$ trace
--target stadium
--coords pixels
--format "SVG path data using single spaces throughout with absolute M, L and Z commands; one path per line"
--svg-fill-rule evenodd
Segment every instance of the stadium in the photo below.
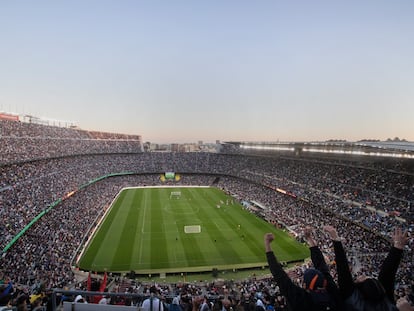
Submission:
M 25 122 L 12 115 L 2 114 L 0 121 L 0 198 L 2 222 L 0 241 L 2 250 L 1 263 L 1 278 L 12 280 L 16 288 L 38 294 L 58 289 L 77 291 L 99 289 L 104 282 L 117 296 L 126 292 L 136 295 L 134 299 L 142 300 L 149 286 L 157 284 L 167 298 L 173 297 L 179 289 L 193 295 L 208 295 L 212 300 L 230 294 L 237 298 L 250 291 L 253 296 L 259 292 L 275 297 L 279 295 L 272 286 L 262 245 L 264 232 L 274 231 L 278 239 L 287 241 L 277 252 L 287 251 L 281 258 L 292 278 L 299 278 L 308 264 L 309 254 L 302 233 L 306 225 L 315 228 L 327 260 L 333 269 L 334 255 L 321 228 L 325 225 L 334 225 L 344 239 L 348 254 L 355 266 L 355 274 L 365 273 L 376 276 L 378 266 L 384 259 L 389 249 L 391 233 L 395 226 L 412 232 L 414 215 L 414 151 L 401 144 L 380 146 L 376 143 L 353 144 L 340 142 L 313 144 L 311 149 L 307 144 L 225 142 L 218 144 L 215 152 L 160 152 L 144 150 L 141 136 L 109 133 Z M 399 296 L 410 294 L 413 286 L 413 243 L 411 239 L 397 274 L 395 293 Z M 191 273 L 204 273 L 202 281 L 190 281 Z M 169 282 L 168 275 L 178 276 L 178 281 Z M 253 269 L 266 272 L 259 277 Z M 147 191 L 155 189 L 159 190 L 153 195 Z M 137 238 L 127 242 L 129 235 Z

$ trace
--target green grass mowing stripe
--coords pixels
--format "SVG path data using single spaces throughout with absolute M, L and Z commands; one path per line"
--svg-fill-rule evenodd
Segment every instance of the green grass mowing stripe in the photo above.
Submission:
M 131 238 L 133 242 L 131 246 L 132 251 L 131 255 L 130 270 L 138 270 L 141 264 L 143 249 L 142 251 L 143 244 L 142 242 L 145 223 L 146 205 L 147 198 L 148 196 L 148 192 L 144 192 L 136 191 L 136 200 L 134 204 L 137 206 L 138 213 L 137 213 L 135 221 L 136 228 L 135 233 Z M 151 247 L 149 244 L 147 247 Z
M 151 202 L 150 213 L 151 219 L 155 219 L 158 221 L 151 221 L 151 236 L 150 238 L 153 246 L 156 241 L 156 247 L 151 247 L 151 269 L 160 268 L 160 263 L 163 263 L 163 267 L 169 268 L 169 261 L 168 254 L 165 250 L 167 249 L 167 243 L 165 235 L 165 223 L 163 215 L 163 211 L 164 207 L 161 202 L 162 198 L 166 196 L 166 192 L 164 191 L 159 192 L 155 191 L 151 191 Z
M 242 244 L 244 244 L 243 239 L 244 239 L 242 231 L 238 229 L 238 224 L 240 224 L 239 211 L 234 209 L 239 209 L 239 206 L 230 204 L 228 206 L 227 203 L 232 200 L 219 191 L 212 191 L 213 195 L 209 201 L 209 204 L 215 207 L 207 207 L 207 211 L 214 211 L 217 216 L 212 218 L 220 225 L 218 229 L 216 225 L 217 230 L 220 230 L 220 228 L 225 228 L 225 234 L 217 238 L 227 243 L 233 252 L 233 254 L 226 252 L 223 254 L 227 256 L 233 261 L 236 262 L 243 262 L 243 259 L 245 251 Z M 216 208 L 219 204 L 221 208 Z
M 169 254 L 168 258 L 170 267 L 183 266 L 188 266 L 188 262 L 185 253 L 185 243 L 183 227 L 182 222 L 181 224 L 182 215 L 188 213 L 188 209 L 182 205 L 173 204 L 177 201 L 169 198 L 169 194 L 172 189 L 167 189 L 160 203 L 163 208 L 163 218 L 165 229 L 165 237 L 168 242 L 166 246 L 166 252 Z
M 211 206 L 212 202 L 217 202 L 218 205 L 223 198 L 212 192 L 212 196 L 209 199 L 206 206 L 199 211 L 200 216 L 204 219 L 211 219 L 210 223 L 205 222 L 205 226 L 204 226 L 212 241 L 214 241 L 212 250 L 215 250 L 215 254 L 211 254 L 211 256 L 216 257 L 216 264 L 224 264 L 229 261 L 239 262 L 240 258 L 237 251 L 235 249 L 232 240 L 233 235 L 230 228 L 226 225 L 229 215 L 225 214 L 225 209 L 223 208 L 218 209 L 215 205 Z
M 238 256 L 231 256 L 232 260 L 230 263 L 250 261 L 253 258 L 248 258 L 252 255 L 245 246 L 246 246 L 245 242 L 248 238 L 248 235 L 244 231 L 246 227 L 240 227 L 244 229 L 242 230 L 237 226 L 241 223 L 240 214 L 240 206 L 237 204 L 227 204 L 227 202 L 231 201 L 231 198 L 224 196 L 224 193 L 220 192 L 216 192 L 217 196 L 217 200 L 219 200 L 220 204 L 220 208 L 215 209 L 222 221 L 222 227 L 227 228 L 226 235 L 226 240 L 233 245 L 233 249 L 237 252 Z M 225 204 L 220 203 L 225 201 Z
M 209 246 L 204 253 L 208 255 L 208 257 L 214 260 L 210 260 L 210 264 L 218 265 L 231 263 L 233 260 L 239 261 L 240 259 L 233 240 L 233 236 L 225 223 L 225 218 L 229 215 L 224 215 L 224 220 L 222 211 L 216 207 L 222 200 L 224 198 L 215 191 L 213 191 L 206 193 L 205 191 L 202 196 L 197 197 L 198 201 L 203 203 L 199 211 L 200 218 L 203 219 L 202 226 L 204 232 L 208 233 L 208 240 Z M 193 191 L 196 197 L 197 193 Z
M 184 246 L 183 244 L 184 240 L 182 235 L 184 234 L 180 229 L 182 226 L 175 221 L 174 222 L 170 221 L 171 222 L 165 222 L 166 235 L 166 239 L 169 239 L 166 247 L 166 251 L 169 255 L 169 259 L 170 267 L 175 267 L 179 265 L 184 266 L 188 266 L 187 260 L 185 256 Z M 171 218 L 171 212 L 167 210 L 164 214 L 164 218 Z
M 108 260 L 108 257 L 113 257 L 106 251 L 110 252 L 112 250 L 109 246 L 114 245 L 118 245 L 118 241 L 114 235 L 108 234 L 113 223 L 118 221 L 116 218 L 118 212 L 126 200 L 127 192 L 122 192 L 118 197 L 117 201 L 113 206 L 93 238 L 89 245 L 86 253 L 83 257 L 80 262 L 80 266 L 86 269 L 91 270 L 102 271 L 110 265 L 110 263 L 104 260 Z M 109 241 L 105 242 L 106 235 L 108 240 Z
M 128 196 L 129 200 L 122 205 L 126 208 L 120 210 L 120 216 L 116 224 L 117 230 L 120 234 L 118 238 L 120 243 L 115 244 L 113 248 L 115 251 L 113 259 L 111 263 L 113 267 L 119 267 L 116 269 L 123 270 L 130 270 L 132 265 L 134 261 L 132 257 L 133 257 L 134 246 L 136 243 L 135 239 L 136 231 L 140 228 L 137 226 L 137 222 L 139 214 L 140 206 L 136 204 L 137 200 L 138 192 L 129 191 L 130 195 Z
M 205 266 L 209 263 L 215 265 L 222 264 L 222 261 L 225 256 L 224 251 L 226 251 L 234 256 L 237 254 L 233 251 L 232 253 L 232 246 L 226 245 L 226 241 L 222 228 L 218 227 L 214 215 L 206 211 L 212 210 L 211 201 L 218 201 L 213 192 L 204 192 L 203 196 L 199 195 L 198 192 L 193 189 L 189 189 L 191 197 L 198 202 L 198 211 L 197 215 L 202 229 L 202 234 L 197 234 L 198 244 L 202 245 L 203 247 L 200 251 L 204 258 L 209 258 L 209 260 L 204 259 Z M 209 247 L 204 247 L 207 242 Z
M 155 246 L 151 241 L 151 237 L 152 223 L 151 219 L 152 215 L 151 213 L 152 201 L 152 191 L 150 188 L 149 191 L 139 191 L 139 195 L 141 200 L 139 203 L 142 211 L 140 215 L 139 226 L 139 230 L 140 234 L 136 240 L 135 238 L 135 244 L 138 250 L 138 255 L 132 268 L 133 270 L 146 269 L 150 269 L 151 257 L 151 249 Z
M 219 209 L 218 212 L 224 215 L 222 219 L 225 221 L 225 225 L 228 229 L 227 234 L 228 235 L 227 240 L 231 241 L 232 244 L 236 244 L 238 250 L 240 255 L 232 257 L 235 262 L 243 262 L 247 254 L 245 253 L 251 249 L 244 247 L 240 248 L 241 244 L 246 247 L 249 244 L 246 244 L 254 234 L 251 230 L 251 227 L 246 230 L 246 226 L 241 227 L 242 218 L 239 216 L 243 216 L 239 212 L 239 207 L 234 205 L 230 205 L 228 206 L 224 206 Z M 251 244 L 252 246 L 255 244 Z
M 106 257 L 106 270 L 110 267 L 114 268 L 117 270 L 127 270 L 129 266 L 129 260 L 128 251 L 130 248 L 125 246 L 131 243 L 129 236 L 136 228 L 130 221 L 135 209 L 131 208 L 132 205 L 133 207 L 135 195 L 133 191 L 127 190 L 123 199 L 119 207 L 113 215 L 111 226 L 102 242 L 105 247 L 101 248 L 106 250 L 106 252 L 110 252 Z M 98 253 L 98 257 L 104 257 L 102 251 Z
M 255 254 L 257 258 L 263 258 L 264 254 L 263 253 L 263 243 L 261 243 L 257 243 L 258 238 L 262 242 L 263 238 L 263 231 L 274 231 L 275 229 L 273 226 L 261 219 L 255 216 L 252 217 L 249 212 L 243 209 L 243 210 L 239 215 L 243 216 L 238 219 L 240 226 L 240 230 L 245 237 L 244 239 L 247 248 L 254 254 Z
M 201 222 L 199 212 L 199 206 L 200 202 L 194 200 L 194 197 L 191 196 L 189 189 L 182 188 L 182 198 L 177 202 L 182 209 L 182 214 L 180 219 L 178 223 L 180 224 L 179 230 L 183 232 L 182 236 L 182 240 L 185 246 L 184 248 L 185 256 L 188 266 L 202 266 L 206 265 L 206 261 L 204 256 L 201 250 L 201 246 L 200 239 L 206 235 L 203 232 L 199 233 L 185 233 L 185 226 L 201 225 Z M 193 204 L 194 201 L 199 204 Z
M 134 204 L 136 206 L 137 212 L 134 219 L 134 224 L 136 229 L 133 235 L 131 235 L 131 242 L 130 249 L 131 247 L 130 260 L 130 266 L 129 270 L 138 270 L 141 266 L 143 262 L 143 257 L 145 253 L 143 250 L 145 244 L 143 241 L 145 234 L 145 230 L 149 230 L 146 226 L 147 205 L 148 199 L 150 201 L 149 192 L 136 191 L 134 190 L 136 193 Z M 151 246 L 148 242 L 145 248 L 150 248 Z

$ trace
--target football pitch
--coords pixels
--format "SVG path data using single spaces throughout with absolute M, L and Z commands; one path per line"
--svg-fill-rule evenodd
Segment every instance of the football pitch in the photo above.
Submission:
M 297 242 L 287 234 L 248 211 L 233 198 L 217 188 L 209 187 L 145 187 L 143 188 L 126 188 L 120 192 L 85 248 L 77 263 L 80 269 L 88 271 L 134 272 L 138 274 L 145 274 L 212 271 L 213 269 L 224 270 L 260 267 L 267 266 L 263 242 L 263 237 L 266 232 L 273 232 L 276 238 L 272 245 L 279 261 L 286 262 L 299 261 L 309 257 L 308 247 Z

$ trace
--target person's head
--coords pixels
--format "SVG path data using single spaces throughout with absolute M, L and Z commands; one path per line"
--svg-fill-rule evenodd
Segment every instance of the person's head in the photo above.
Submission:
M 304 273 L 303 279 L 304 281 L 305 289 L 310 290 L 315 290 L 319 288 L 325 288 L 327 282 L 324 276 L 319 270 L 311 268 L 312 269 L 307 269 Z
M 227 309 L 225 310 L 230 310 L 230 309 L 232 305 L 230 300 L 226 298 L 225 298 L 223 299 L 222 300 L 222 304 L 223 308 Z
M 85 303 L 85 301 L 84 297 L 80 296 L 82 295 L 77 295 L 75 298 L 74 302 L 77 303 Z
M 378 302 L 382 300 L 386 297 L 386 294 L 384 289 L 382 285 L 377 279 L 371 278 L 365 278 L 365 279 L 358 281 L 360 282 L 355 282 L 355 283 L 365 300 L 373 302 Z
M 263 311 L 265 310 L 265 306 L 262 300 L 260 299 L 262 298 L 258 298 L 256 302 L 256 305 L 255 310 L 258 311 Z
M 180 303 L 180 298 L 181 297 L 177 296 L 173 298 L 172 303 L 174 305 L 179 305 Z
M 150 294 L 152 295 L 156 295 L 158 292 L 157 288 L 155 287 L 157 286 L 151 286 L 149 290 Z
M 19 311 L 23 311 L 27 310 L 27 305 L 29 300 L 29 296 L 25 294 L 22 294 L 17 297 L 16 305 L 17 303 L 17 310 Z

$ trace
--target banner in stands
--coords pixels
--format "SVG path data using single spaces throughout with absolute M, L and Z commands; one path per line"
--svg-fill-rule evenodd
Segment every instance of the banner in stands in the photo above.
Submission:
M 18 121 L 19 121 L 19 116 L 15 115 L 6 114 L 4 113 L 0 113 L 0 119 L 3 120 Z

